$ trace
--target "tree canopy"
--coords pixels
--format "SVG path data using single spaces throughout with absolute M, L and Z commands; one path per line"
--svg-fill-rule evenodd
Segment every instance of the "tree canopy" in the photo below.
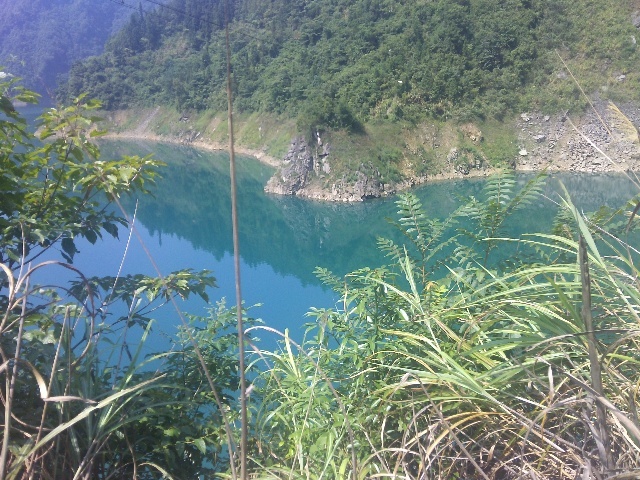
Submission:
M 237 110 L 275 112 L 301 119 L 303 124 L 319 124 L 335 128 L 348 128 L 374 118 L 474 117 L 499 117 L 522 105 L 565 107 L 577 102 L 574 95 L 553 95 L 566 86 L 556 74 L 563 69 L 555 51 L 569 60 L 583 57 L 581 70 L 588 89 L 637 63 L 637 51 L 632 40 L 635 30 L 631 20 L 631 2 L 600 2 L 557 0 L 465 0 L 409 1 L 399 0 L 272 1 L 237 0 L 230 5 L 234 100 Z M 135 105 L 166 104 L 181 109 L 224 109 L 225 62 L 222 30 L 225 20 L 223 2 L 215 0 L 172 0 L 167 7 L 133 15 L 129 23 L 108 43 L 105 53 L 74 66 L 65 92 L 74 95 L 85 91 L 102 100 L 107 108 L 124 108 Z
M 124 25 L 131 14 L 130 10 L 110 1 L 61 0 L 0 0 L 0 65 L 10 66 L 12 72 L 24 78 L 25 85 L 44 95 L 55 91 L 58 81 L 58 76 L 65 76 L 74 62 L 92 55 L 100 55 L 108 38 Z

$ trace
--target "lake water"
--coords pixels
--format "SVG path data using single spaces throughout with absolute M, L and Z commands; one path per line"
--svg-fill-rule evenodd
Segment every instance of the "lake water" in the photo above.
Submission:
M 332 307 L 338 299 L 312 274 L 316 266 L 325 267 L 340 275 L 361 267 L 382 265 L 386 260 L 375 244 L 379 236 L 399 239 L 398 233 L 385 218 L 394 218 L 397 209 L 392 198 L 347 205 L 268 195 L 263 192 L 263 186 L 274 170 L 249 157 L 238 157 L 239 214 L 243 296 L 246 305 L 263 304 L 251 310 L 251 315 L 262 319 L 265 324 L 281 331 L 289 327 L 294 338 L 303 338 L 303 323 L 310 321 L 305 315 L 311 307 Z M 103 145 L 103 156 L 151 153 L 168 164 L 154 190 L 154 197 L 144 196 L 138 199 L 137 224 L 142 240 L 163 274 L 183 268 L 212 270 L 220 287 L 209 292 L 213 301 L 225 297 L 233 304 L 235 298 L 233 267 L 228 156 L 173 145 L 124 142 L 108 142 Z M 551 199 L 558 199 L 557 178 L 561 178 L 571 193 L 576 204 L 588 212 L 602 204 L 619 205 L 633 196 L 637 189 L 624 177 L 612 175 L 561 175 L 549 179 L 545 194 Z M 459 196 L 480 195 L 484 180 L 469 179 L 436 183 L 414 190 L 430 215 L 444 218 L 460 204 Z M 88 274 L 115 275 L 123 258 L 127 236 L 127 231 L 121 231 L 120 240 L 106 238 L 95 246 L 82 245 L 75 264 Z M 555 210 L 552 200 L 542 199 L 512 221 L 508 227 L 513 234 L 524 231 L 534 232 L 551 223 Z M 154 273 L 154 269 L 139 241 L 134 236 L 123 262 L 124 273 Z M 175 313 L 167 307 L 159 316 L 157 332 L 174 333 L 179 322 Z M 194 300 L 180 305 L 188 313 L 203 314 L 206 307 L 202 301 Z M 130 198 L 123 202 L 130 216 L 135 209 L 136 199 Z M 273 346 L 275 340 L 264 333 L 263 346 Z M 520 176 L 517 181 L 524 183 L 528 177 Z

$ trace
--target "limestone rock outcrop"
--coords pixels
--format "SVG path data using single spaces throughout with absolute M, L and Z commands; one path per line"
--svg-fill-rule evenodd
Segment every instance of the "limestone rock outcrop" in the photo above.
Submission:
M 276 173 L 271 178 L 268 182 L 265 188 L 265 192 L 287 195 L 295 195 L 307 185 L 309 178 L 314 173 L 314 157 L 311 148 L 303 137 L 293 139 L 288 152 L 283 159 L 282 165 Z
M 352 202 L 359 201 L 369 198 L 376 198 L 385 194 L 385 186 L 380 180 L 379 171 L 368 174 L 360 170 L 354 172 L 355 179 L 341 178 L 326 186 L 325 179 L 331 172 L 331 165 L 329 161 L 331 146 L 323 141 L 317 132 L 315 140 L 311 145 L 304 137 L 297 137 L 292 141 L 279 169 L 271 178 L 265 187 L 265 192 L 286 195 L 295 195 L 313 199 Z
M 518 123 L 520 148 L 528 152 L 527 156 L 520 156 L 517 165 L 518 170 L 540 170 L 546 168 L 550 171 L 565 171 L 591 173 L 634 171 L 640 170 L 640 145 L 638 141 L 637 128 L 640 123 L 640 109 L 629 105 L 617 107 L 604 101 L 594 102 L 595 110 L 590 110 L 581 118 L 572 119 L 562 114 L 551 116 L 528 112 L 521 115 Z

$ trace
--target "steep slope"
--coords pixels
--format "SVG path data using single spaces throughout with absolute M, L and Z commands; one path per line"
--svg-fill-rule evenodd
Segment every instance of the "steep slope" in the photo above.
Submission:
M 23 77 L 25 85 L 46 95 L 48 91 L 55 90 L 58 76 L 66 74 L 74 61 L 101 53 L 107 39 L 126 23 L 132 12 L 108 0 L 89 1 L 85 0 L 0 0 L 0 64 L 13 74 Z
M 236 0 L 232 13 L 232 44 L 236 107 L 241 110 L 285 113 L 299 117 L 307 124 L 321 123 L 334 128 L 359 128 L 359 122 L 374 118 L 408 118 L 464 116 L 501 116 L 523 103 L 569 107 L 576 103 L 573 84 L 556 75 L 562 68 L 555 50 L 575 68 L 588 90 L 636 67 L 638 59 L 632 15 L 635 1 L 549 0 L 410 0 L 334 0 L 292 1 Z M 182 108 L 199 110 L 219 107 L 224 94 L 224 64 L 221 29 L 224 22 L 224 10 L 219 0 L 170 0 L 167 8 L 134 17 L 110 44 L 105 55 L 73 70 L 70 90 L 74 93 L 84 90 L 107 101 L 109 107 L 160 102 Z
M 601 99 L 638 100 L 639 61 L 636 37 L 640 6 L 637 0 L 319 0 L 235 0 L 230 11 L 234 99 L 236 112 L 252 119 L 260 139 L 265 135 L 262 124 L 294 121 L 296 142 L 289 163 L 296 158 L 303 163 L 301 169 L 293 165 L 271 190 L 290 192 L 286 177 L 293 171 L 292 185 L 316 181 L 313 189 L 347 191 L 346 185 L 361 185 L 346 197 L 382 195 L 417 178 L 450 170 L 464 173 L 513 161 L 518 151 L 514 117 L 521 112 L 581 111 L 587 103 L 568 69 L 579 79 L 583 89 Z M 137 15 L 109 42 L 105 53 L 73 67 L 64 95 L 86 92 L 102 100 L 107 109 L 164 106 L 174 109 L 178 118 L 200 118 L 187 129 L 202 139 L 215 134 L 206 119 L 226 109 L 223 2 L 216 0 L 167 0 L 168 7 Z

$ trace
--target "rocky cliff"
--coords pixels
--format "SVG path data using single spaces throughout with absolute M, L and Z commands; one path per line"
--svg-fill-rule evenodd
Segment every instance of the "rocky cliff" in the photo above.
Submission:
M 301 196 L 320 200 L 349 201 L 361 201 L 367 198 L 376 198 L 385 195 L 385 186 L 379 179 L 379 173 L 367 174 L 359 170 L 355 172 L 348 178 L 340 178 L 331 180 L 330 145 L 322 140 L 320 133 L 315 133 L 316 139 L 311 145 L 304 137 L 297 137 L 292 141 L 288 152 L 282 160 L 282 165 L 266 185 L 265 191 L 270 193 Z
M 307 142 L 303 137 L 297 137 L 292 141 L 288 152 L 282 160 L 282 164 L 278 171 L 269 181 L 265 188 L 266 192 L 287 195 L 296 195 L 306 187 L 314 170 L 314 165 L 319 161 L 317 152 L 314 152 Z
M 582 116 L 572 118 L 566 114 L 546 115 L 539 112 L 528 112 L 520 114 L 515 123 L 518 152 L 506 166 L 522 171 L 563 171 L 589 173 L 640 171 L 640 143 L 637 127 L 640 123 L 640 107 L 628 104 L 619 107 L 607 101 L 599 100 L 594 103 L 594 107 Z M 396 183 L 383 183 L 379 171 L 363 168 L 359 168 L 347 176 L 337 177 L 331 174 L 331 148 L 318 137 L 311 144 L 301 137 L 293 140 L 281 166 L 265 188 L 267 192 L 333 201 L 357 201 L 389 195 L 401 190 L 433 180 L 492 174 L 491 161 L 482 155 L 482 132 L 473 124 L 464 124 L 457 127 L 460 143 L 466 142 L 478 148 L 452 146 L 442 158 L 439 172 L 426 175 L 407 171 L 403 180 Z
M 596 101 L 592 109 L 579 119 L 574 119 L 562 114 L 551 116 L 538 113 L 522 113 L 518 121 L 518 138 L 520 149 L 516 165 L 519 170 L 541 170 L 592 173 L 634 171 L 640 171 L 640 145 L 637 126 L 640 125 L 640 108 L 632 105 L 623 105 L 619 107 L 610 102 Z

